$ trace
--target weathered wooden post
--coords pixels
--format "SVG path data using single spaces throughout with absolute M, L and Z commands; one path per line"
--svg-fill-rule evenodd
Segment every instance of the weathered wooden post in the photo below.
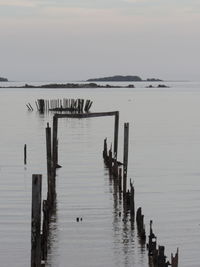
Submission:
M 129 123 L 124 123 L 124 146 L 123 163 L 123 195 L 126 196 L 127 184 L 127 175 L 128 159 L 128 151 L 129 135 Z
M 107 161 L 107 156 L 108 158 L 107 151 L 107 138 L 104 139 L 104 143 L 103 156 L 104 160 Z
M 179 252 L 177 247 L 177 251 L 174 257 L 172 253 L 171 256 L 171 266 L 174 267 L 178 267 L 178 252 Z
M 112 145 L 111 143 L 111 147 L 109 151 L 108 162 L 109 171 L 112 172 Z
M 44 99 L 40 99 L 38 100 L 39 106 L 39 111 L 42 113 L 44 113 L 45 107 L 45 103 Z
M 158 267 L 166 267 L 166 264 L 167 264 L 168 267 L 168 263 L 166 263 L 166 261 L 166 257 L 164 251 L 165 253 L 165 247 L 163 246 L 158 246 L 158 250 L 157 263 Z
M 119 168 L 119 175 L 118 173 L 119 177 L 119 192 L 121 195 L 122 189 L 122 168 Z
M 50 208 L 52 206 L 54 197 L 54 189 L 53 174 L 52 158 L 51 145 L 51 128 L 49 127 L 49 123 L 47 123 L 46 132 L 46 145 L 47 163 L 47 186 L 48 190 L 47 195 L 47 200 Z
M 118 146 L 118 140 L 119 124 L 119 111 L 116 111 L 115 114 L 115 118 L 114 133 L 114 158 L 118 159 L 117 158 Z
M 130 178 L 130 209 L 131 219 L 132 223 L 134 221 L 135 213 L 135 206 L 134 197 L 135 193 L 133 184 L 132 183 Z
M 25 143 L 24 148 L 24 165 L 28 164 L 27 163 L 27 145 Z
M 57 150 L 57 141 L 58 125 L 58 118 L 56 114 L 53 117 L 53 146 L 52 150 L 53 149 L 52 153 L 54 169 L 56 169 L 57 161 L 58 160 L 57 155 L 58 155 Z
M 47 200 L 43 200 L 43 217 L 42 234 L 41 246 L 42 260 L 44 260 L 44 262 L 47 258 L 47 247 L 48 247 L 47 245 L 49 229 L 49 209 L 48 202 Z
M 153 232 L 152 227 L 153 222 L 151 219 L 150 224 L 150 232 L 149 236 L 148 249 L 148 254 L 149 256 L 153 256 L 155 254 L 157 245 L 157 239 Z
M 32 177 L 32 203 L 31 232 L 31 267 L 40 267 L 41 265 L 41 236 L 40 232 L 41 228 L 41 200 L 42 180 L 42 175 L 38 174 L 33 174 Z
M 138 230 L 138 233 L 141 239 L 141 240 L 145 240 L 146 239 L 146 235 L 144 221 L 144 215 L 142 214 L 142 210 L 140 206 L 137 210 L 136 217 L 137 226 Z
M 113 160 L 114 162 L 112 167 L 112 171 L 113 175 L 116 179 L 118 182 L 118 165 L 117 160 L 115 157 Z

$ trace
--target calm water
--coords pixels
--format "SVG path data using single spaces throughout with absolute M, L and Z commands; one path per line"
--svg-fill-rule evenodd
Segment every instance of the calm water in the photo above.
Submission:
M 46 164 L 45 129 L 47 121 L 52 123 L 52 114 L 39 115 L 36 111 L 28 112 L 25 105 L 28 101 L 33 105 L 37 98 L 53 99 L 58 98 L 90 98 L 94 103 L 91 111 L 107 111 L 120 110 L 119 160 L 122 160 L 123 122 L 130 122 L 130 141 L 128 177 L 133 179 L 136 192 L 135 198 L 137 207 L 142 206 L 145 217 L 146 230 L 148 234 L 150 218 L 154 220 L 154 231 L 158 238 L 158 243 L 165 246 L 167 257 L 179 247 L 181 267 L 199 267 L 200 229 L 200 83 L 179 82 L 175 83 L 168 83 L 172 88 L 160 89 L 146 89 L 144 83 L 138 83 L 136 89 L 86 89 L 78 90 L 58 89 L 54 90 L 24 89 L 0 89 L 0 118 L 1 123 L 0 158 L 0 266 L 28 267 L 30 263 L 31 177 L 33 173 L 43 173 L 43 198 L 46 199 Z M 50 249 L 48 259 L 48 266 L 91 267 L 117 266 L 122 267 L 127 267 L 131 266 L 142 267 L 148 266 L 147 252 L 137 240 L 137 229 L 131 229 L 130 221 L 122 221 L 118 214 L 122 209 L 122 204 L 116 196 L 114 188 L 102 159 L 103 138 L 107 137 L 110 144 L 113 140 L 113 117 L 77 120 L 69 119 L 59 120 L 59 164 L 63 166 L 57 173 L 57 211 L 51 225 Z M 23 147 L 26 142 L 28 151 L 27 166 L 23 166 Z M 83 222 L 76 223 L 76 217 L 83 217 Z

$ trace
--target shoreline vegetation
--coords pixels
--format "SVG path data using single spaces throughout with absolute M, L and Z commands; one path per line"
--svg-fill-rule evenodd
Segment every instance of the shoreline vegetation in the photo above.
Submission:
M 105 85 L 101 85 L 94 83 L 85 83 L 81 84 L 75 83 L 67 83 L 65 84 L 54 83 L 50 84 L 38 85 L 39 86 L 27 84 L 19 86 L 11 86 L 13 85 L 7 86 L 1 86 L 0 88 L 28 88 L 45 88 L 49 89 L 62 88 L 76 89 L 87 88 L 95 89 L 96 88 L 134 88 L 136 87 L 132 84 L 130 84 L 126 86 L 119 86 L 107 84 Z M 167 88 L 169 87 L 163 84 L 158 84 L 156 87 L 151 85 L 145 87 L 148 88 Z

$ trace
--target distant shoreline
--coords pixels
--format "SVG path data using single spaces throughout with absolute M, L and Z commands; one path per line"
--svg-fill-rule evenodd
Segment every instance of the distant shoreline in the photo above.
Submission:
M 50 84 L 36 85 L 24 84 L 26 85 L 16 86 L 11 86 L 13 85 L 7 86 L 1 86 L 0 88 L 5 88 L 10 89 L 8 88 L 18 89 L 22 88 L 29 89 L 35 88 L 46 89 L 66 88 L 67 89 L 80 89 L 89 88 L 93 89 L 98 88 L 134 88 L 136 87 L 132 84 L 129 84 L 124 86 L 120 85 L 112 85 L 108 84 L 104 85 L 100 85 L 95 83 L 80 83 L 82 84 L 76 83 L 65 83 L 67 84 L 61 83 L 62 84 L 56 83 L 52 83 Z M 165 88 L 169 87 L 163 84 L 158 84 L 157 87 L 150 85 L 145 87 L 148 88 Z
M 0 88 L 45 88 L 49 89 L 60 88 L 70 88 L 74 89 L 78 88 L 134 88 L 134 85 L 130 84 L 126 86 L 116 86 L 107 84 L 105 85 L 99 85 L 95 83 L 85 83 L 81 84 L 77 83 L 65 83 L 67 84 L 60 83 L 62 84 L 56 83 L 50 83 L 52 84 L 36 85 L 31 85 L 27 84 L 20 86 L 1 86 Z

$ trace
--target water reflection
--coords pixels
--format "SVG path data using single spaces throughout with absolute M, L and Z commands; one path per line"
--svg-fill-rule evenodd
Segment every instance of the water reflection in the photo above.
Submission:
M 135 225 L 134 220 L 131 220 L 130 212 L 129 207 L 123 199 L 122 193 L 119 190 L 119 185 L 117 179 L 109 172 L 109 182 L 110 192 L 112 192 L 113 200 L 113 221 L 114 243 L 114 250 L 119 254 L 121 258 L 118 257 L 118 262 L 119 266 L 132 266 L 137 264 L 137 258 L 135 258 L 136 252 L 137 254 L 135 241 L 136 237 L 135 232 Z M 139 243 L 141 251 L 143 255 L 145 251 L 145 243 Z
M 58 255 L 58 231 L 59 233 L 58 226 L 57 209 L 57 200 L 55 200 L 55 204 L 54 204 L 50 219 L 49 224 L 49 231 L 48 240 L 48 244 L 47 249 L 48 247 L 47 254 L 47 266 L 51 267 L 56 266 L 57 266 L 56 259 L 57 261 L 57 257 L 54 257 Z

